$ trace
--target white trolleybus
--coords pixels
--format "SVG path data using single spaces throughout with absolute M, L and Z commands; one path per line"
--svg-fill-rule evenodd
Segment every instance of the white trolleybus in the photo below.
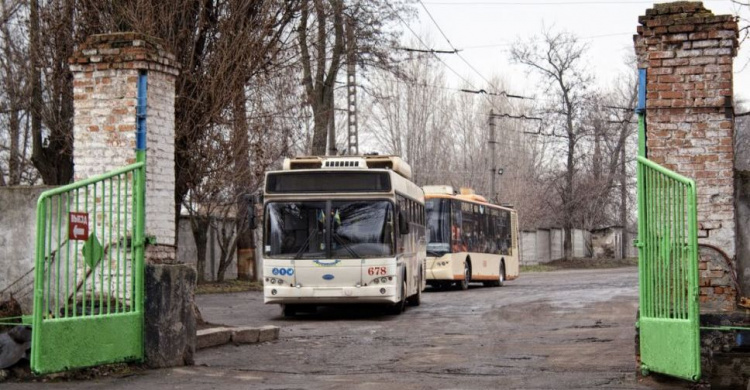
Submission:
M 427 283 L 436 288 L 446 288 L 454 283 L 462 289 L 467 289 L 470 282 L 481 282 L 486 286 L 502 286 L 506 280 L 513 280 L 519 276 L 519 254 L 517 214 L 513 209 L 488 203 L 485 198 L 476 194 L 470 189 L 462 188 L 460 193 L 456 193 L 451 186 L 424 186 L 427 226 L 429 230 L 429 238 L 427 246 Z
M 425 283 L 424 266 L 426 251 L 424 196 L 422 189 L 410 181 L 411 168 L 397 156 L 344 156 L 338 157 L 301 157 L 285 160 L 283 171 L 267 172 L 263 203 L 264 209 L 263 250 L 264 302 L 268 304 L 281 304 L 284 316 L 293 316 L 298 312 L 315 310 L 317 305 L 364 303 L 385 305 L 392 314 L 401 314 L 407 302 L 418 306 Z

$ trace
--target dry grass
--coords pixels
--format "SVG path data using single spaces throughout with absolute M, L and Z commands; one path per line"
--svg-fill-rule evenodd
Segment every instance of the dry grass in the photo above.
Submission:
M 638 266 L 637 258 L 611 259 L 576 258 L 569 260 L 556 260 L 548 263 L 536 265 L 520 265 L 520 272 L 546 272 L 567 269 L 601 269 L 627 267 Z
M 263 286 L 261 282 L 240 280 L 227 280 L 223 282 L 209 282 L 198 284 L 196 287 L 196 294 L 206 294 L 227 293 L 231 293 L 251 291 L 262 291 Z

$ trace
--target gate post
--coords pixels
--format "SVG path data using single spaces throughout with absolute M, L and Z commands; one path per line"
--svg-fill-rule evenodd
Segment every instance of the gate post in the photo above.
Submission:
M 732 278 L 734 272 L 736 220 L 735 216 L 733 163 L 734 159 L 733 136 L 734 117 L 733 108 L 733 59 L 738 49 L 738 23 L 732 15 L 715 15 L 700 2 L 675 2 L 655 5 L 639 18 L 638 34 L 634 38 L 639 67 L 647 71 L 646 98 L 647 127 L 645 145 L 648 159 L 680 174 L 695 180 L 697 186 L 699 243 L 703 245 L 700 262 L 700 301 L 703 310 L 724 311 L 734 309 L 737 295 L 736 286 Z M 725 255 L 709 249 L 705 246 L 718 247 Z
M 192 364 L 195 347 L 195 321 L 193 309 L 193 297 L 195 282 L 195 271 L 184 265 L 176 264 L 176 248 L 174 152 L 175 131 L 174 124 L 175 81 L 180 69 L 174 56 L 166 50 L 162 40 L 137 33 L 115 33 L 90 36 L 70 60 L 74 78 L 74 149 L 75 179 L 79 180 L 135 162 L 137 156 L 146 160 L 145 207 L 145 270 L 140 275 L 146 279 L 138 281 L 139 291 L 145 295 L 145 319 L 144 350 L 146 362 L 152 366 L 159 367 Z M 136 136 L 136 132 L 145 133 L 145 139 Z
M 750 169 L 750 158 L 741 145 L 735 143 L 735 128 L 733 98 L 733 60 L 738 50 L 738 21 L 733 15 L 715 15 L 700 2 L 682 1 L 655 5 L 639 18 L 638 34 L 634 38 L 638 67 L 647 71 L 646 98 L 647 128 L 645 134 L 645 155 L 652 161 L 696 181 L 700 279 L 699 283 L 701 356 L 702 369 L 712 384 L 724 388 L 745 388 L 750 382 L 750 355 L 736 348 L 746 342 L 739 332 L 750 326 L 750 311 L 738 307 L 738 296 L 750 292 L 750 252 L 747 235 L 750 230 L 747 181 L 743 181 L 743 170 Z

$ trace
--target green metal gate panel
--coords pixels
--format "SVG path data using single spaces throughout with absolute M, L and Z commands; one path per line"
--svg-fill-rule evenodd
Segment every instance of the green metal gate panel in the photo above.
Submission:
M 143 360 L 143 270 L 145 163 L 141 161 L 107 174 L 44 192 L 38 200 L 34 288 L 34 302 L 31 367 L 35 373 L 40 374 L 115 362 Z
M 640 309 L 639 324 L 642 370 L 657 372 L 697 382 L 701 375 L 698 288 L 698 260 L 696 218 L 696 195 L 694 181 L 669 170 L 639 155 L 638 160 L 638 237 L 639 259 Z

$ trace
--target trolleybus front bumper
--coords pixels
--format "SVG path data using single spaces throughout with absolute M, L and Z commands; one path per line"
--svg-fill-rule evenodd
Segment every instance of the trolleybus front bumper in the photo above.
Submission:
M 396 286 L 391 284 L 375 284 L 370 286 L 350 287 L 314 287 L 264 286 L 264 303 L 269 304 L 328 304 L 351 303 L 397 303 L 399 299 Z

